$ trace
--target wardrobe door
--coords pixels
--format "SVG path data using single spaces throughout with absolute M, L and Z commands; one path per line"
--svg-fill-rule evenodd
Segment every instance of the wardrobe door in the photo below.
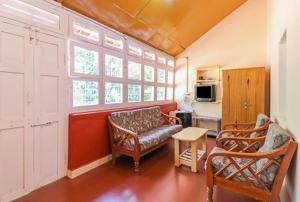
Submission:
M 30 90 L 32 88 L 33 60 L 33 46 L 30 42 L 30 33 L 28 29 L 0 22 L 0 201 L 9 201 L 26 193 L 30 186 L 30 180 L 32 160 L 32 138 L 29 131 L 29 124 L 31 103 L 32 93 Z
M 34 176 L 36 188 L 42 186 L 60 178 L 65 166 L 65 154 L 63 148 L 65 117 L 63 108 L 64 104 L 64 86 L 63 82 L 64 74 L 64 41 L 65 40 L 41 33 L 37 33 L 36 40 L 36 45 L 34 50 L 35 66 L 35 86 L 34 98 L 35 104 L 34 115 L 35 119 L 32 125 L 34 137 Z
M 246 117 L 243 110 L 243 106 L 245 99 L 246 96 L 245 91 L 245 86 L 243 86 L 243 80 L 244 80 L 246 76 L 246 72 L 243 70 L 235 69 L 233 70 L 224 70 L 223 73 L 223 92 L 222 113 L 222 124 L 225 125 L 227 124 L 240 122 L 246 121 Z
M 247 95 L 246 100 L 244 107 L 244 109 L 247 115 L 247 122 L 255 122 L 256 120 L 257 114 L 261 113 L 265 113 L 265 106 L 266 84 L 265 79 L 266 77 L 265 68 L 253 68 L 247 70 L 247 78 L 245 81 Z

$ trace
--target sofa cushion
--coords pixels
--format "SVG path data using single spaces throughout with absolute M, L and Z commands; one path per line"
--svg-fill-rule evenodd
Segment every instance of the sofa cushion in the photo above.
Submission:
M 278 148 L 288 141 L 291 138 L 287 132 L 278 125 L 276 124 L 270 124 L 266 137 L 264 144 L 258 151 L 259 152 L 266 152 L 271 151 Z M 260 176 L 264 183 L 270 188 L 271 188 L 274 180 L 277 173 L 278 167 L 278 165 L 274 164 L 272 164 L 272 165 L 262 172 Z M 262 159 L 256 162 L 256 166 L 257 170 L 259 170 L 265 166 L 268 163 L 269 159 Z M 281 162 L 282 158 L 283 157 L 278 157 L 275 159 L 277 162 Z
M 148 108 L 144 108 L 135 110 L 132 110 L 117 112 L 112 113 L 111 116 L 112 120 L 118 125 L 126 129 L 139 133 L 145 132 L 163 125 L 164 121 L 163 117 L 161 115 L 160 111 L 160 107 L 152 107 Z
M 166 140 L 174 134 L 182 130 L 182 126 L 180 125 L 164 125 L 146 132 L 142 133 L 139 135 L 139 139 L 141 151 L 147 150 L 148 149 L 159 144 L 160 143 Z
M 257 129 L 265 125 L 270 119 L 269 117 L 262 113 L 261 113 L 257 115 L 256 126 L 255 124 L 255 129 Z M 258 135 L 256 134 L 258 133 L 254 132 L 250 134 L 250 137 L 255 137 Z

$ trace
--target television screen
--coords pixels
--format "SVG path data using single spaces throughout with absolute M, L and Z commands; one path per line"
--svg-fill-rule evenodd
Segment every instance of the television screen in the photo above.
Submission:
M 197 98 L 210 98 L 212 97 L 211 92 L 212 94 L 211 90 L 211 86 L 200 86 L 198 87 L 197 88 Z

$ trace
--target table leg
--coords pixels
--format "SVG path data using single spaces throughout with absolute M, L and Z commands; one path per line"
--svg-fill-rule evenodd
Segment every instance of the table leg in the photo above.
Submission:
M 179 140 L 175 139 L 174 140 L 174 146 L 175 156 L 174 154 L 175 158 L 175 166 L 178 167 L 180 166 L 180 147 L 179 143 L 180 144 Z
M 197 141 L 193 141 L 191 144 L 191 156 L 192 160 L 191 158 L 192 162 L 192 172 L 197 172 L 197 147 L 198 143 Z
M 205 134 L 203 139 L 204 139 L 202 142 L 202 149 L 205 153 L 203 155 L 203 159 L 206 159 L 207 157 L 207 133 Z

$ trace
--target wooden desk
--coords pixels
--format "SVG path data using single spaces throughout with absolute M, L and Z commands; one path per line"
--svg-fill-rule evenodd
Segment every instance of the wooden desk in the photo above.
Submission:
M 200 128 L 194 127 L 188 127 L 190 128 L 186 128 L 172 136 L 174 138 L 175 154 L 175 166 L 178 167 L 182 164 L 185 165 L 189 166 L 192 168 L 192 172 L 197 172 L 198 168 L 197 167 L 197 163 L 200 159 L 205 158 L 206 158 L 207 150 L 207 129 Z M 180 141 L 184 141 L 189 142 L 191 146 L 187 149 L 180 153 Z M 203 138 L 202 148 L 198 150 L 198 139 Z

